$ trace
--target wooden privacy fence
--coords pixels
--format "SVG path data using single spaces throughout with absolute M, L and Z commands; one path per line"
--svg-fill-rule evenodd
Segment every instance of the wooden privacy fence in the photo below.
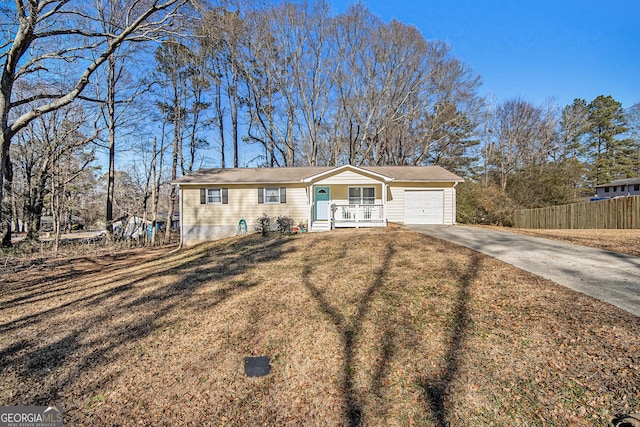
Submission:
M 640 228 L 640 196 L 633 196 L 604 200 L 586 202 L 542 208 L 521 210 L 514 211 L 514 227 L 519 228 L 542 229 L 635 229 Z

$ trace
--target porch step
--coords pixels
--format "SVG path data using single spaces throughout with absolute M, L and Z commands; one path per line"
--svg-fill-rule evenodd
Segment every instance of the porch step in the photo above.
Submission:
M 314 222 L 310 228 L 310 232 L 319 232 L 330 231 L 330 225 L 328 221 L 324 222 Z

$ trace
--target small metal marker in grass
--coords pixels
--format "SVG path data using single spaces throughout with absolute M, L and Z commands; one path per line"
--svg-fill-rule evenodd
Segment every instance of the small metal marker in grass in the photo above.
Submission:
M 271 369 L 269 357 L 265 356 L 259 356 L 257 357 L 245 357 L 244 361 L 244 365 L 245 373 L 248 377 L 258 377 L 268 375 Z

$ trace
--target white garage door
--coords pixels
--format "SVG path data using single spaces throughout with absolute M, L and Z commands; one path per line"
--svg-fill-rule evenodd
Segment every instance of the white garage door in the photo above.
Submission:
M 444 191 L 440 190 L 424 191 L 412 191 L 406 190 L 404 194 L 404 220 L 405 224 L 444 224 Z

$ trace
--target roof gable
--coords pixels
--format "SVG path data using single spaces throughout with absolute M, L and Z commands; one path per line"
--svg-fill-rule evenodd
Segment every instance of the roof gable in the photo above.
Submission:
M 350 165 L 345 165 L 325 171 L 306 178 L 301 181 L 308 183 L 320 180 L 327 177 L 332 175 L 336 175 L 346 171 L 350 171 L 362 175 L 366 175 L 372 177 L 381 181 L 389 182 L 393 181 L 393 178 L 373 171 L 358 167 Z

